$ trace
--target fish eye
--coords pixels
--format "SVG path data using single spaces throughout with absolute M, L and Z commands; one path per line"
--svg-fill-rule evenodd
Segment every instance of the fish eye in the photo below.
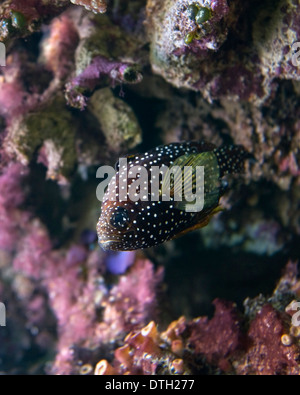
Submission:
M 128 211 L 127 209 L 122 207 L 118 207 L 114 212 L 111 217 L 110 220 L 110 224 L 115 228 L 118 230 L 123 230 L 127 228 L 129 224 L 130 220 L 129 216 Z

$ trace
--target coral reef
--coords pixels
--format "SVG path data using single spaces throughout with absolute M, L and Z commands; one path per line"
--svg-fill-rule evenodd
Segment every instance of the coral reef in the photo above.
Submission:
M 118 344 L 123 336 L 133 328 L 142 327 L 150 317 L 155 316 L 155 299 L 156 289 L 162 276 L 162 270 L 154 271 L 152 264 L 148 261 L 138 260 L 126 276 L 120 278 L 120 282 L 109 290 L 101 278 L 90 270 L 89 279 L 75 289 L 75 293 L 65 288 L 66 286 L 74 288 L 74 281 L 67 283 L 61 279 L 61 287 L 57 292 L 57 282 L 58 278 L 50 283 L 50 293 L 53 307 L 59 320 L 60 339 L 58 345 L 58 352 L 54 363 L 51 369 L 51 373 L 61 374 L 79 373 L 84 361 L 80 361 L 76 352 L 77 349 L 88 356 L 93 353 L 97 355 L 94 350 L 107 348 L 106 354 L 113 344 Z M 96 271 L 99 264 L 99 259 L 90 259 Z M 75 282 L 77 269 L 72 270 Z M 102 320 L 96 319 L 101 312 Z
M 130 149 L 135 147 L 141 143 L 141 130 L 137 119 L 131 107 L 119 98 L 115 97 L 109 88 L 103 88 L 95 92 L 91 98 L 89 109 L 98 121 L 101 129 L 107 141 L 113 141 L 114 145 L 113 149 L 117 152 L 122 152 L 125 148 Z
M 66 176 L 74 169 L 76 157 L 75 154 L 75 137 L 76 129 L 72 124 L 72 119 L 70 113 L 67 109 L 63 112 L 64 104 L 63 97 L 56 97 L 47 107 L 38 113 L 34 113 L 27 116 L 23 122 L 14 124 L 6 137 L 7 151 L 10 154 L 15 156 L 18 161 L 24 164 L 28 164 L 36 151 L 40 149 L 38 160 L 44 164 L 48 169 L 47 178 L 57 179 L 59 174 Z
M 100 73 L 109 74 L 111 79 L 116 82 L 140 82 L 141 74 L 129 62 L 113 61 L 100 55 L 101 48 L 96 52 L 88 52 L 82 55 L 86 48 L 83 39 L 78 50 L 79 34 L 75 28 L 74 18 L 78 17 L 77 13 L 71 14 L 67 12 L 59 18 L 55 18 L 46 30 L 47 36 L 42 42 L 42 52 L 36 63 L 29 60 L 25 50 L 20 54 L 12 51 L 7 66 L 3 71 L 3 77 L 0 83 L 1 114 L 5 120 L 7 126 L 4 142 L 4 150 L 7 154 L 23 164 L 27 164 L 37 155 L 37 160 L 48 168 L 47 177 L 65 184 L 74 170 L 79 158 L 83 158 L 86 164 L 97 163 L 106 160 L 106 150 L 99 149 L 95 152 L 94 136 L 87 143 L 82 141 L 78 127 L 78 115 L 71 112 L 64 99 L 64 93 L 68 98 L 68 103 L 83 109 L 87 99 L 83 96 L 84 88 L 94 89 L 99 83 Z M 84 122 L 88 129 L 99 130 L 98 141 L 105 140 L 104 145 L 109 145 L 109 150 L 116 154 L 121 149 L 125 151 L 136 146 L 141 140 L 141 129 L 132 109 L 123 101 L 113 95 L 109 88 L 96 91 L 90 107 L 90 115 L 84 115 L 89 119 Z M 83 71 L 64 86 L 74 69 L 74 57 L 76 48 Z M 89 121 L 91 113 L 96 118 L 102 117 L 99 125 L 95 126 L 93 119 Z M 90 44 L 101 29 L 101 25 L 88 41 Z M 84 61 L 93 63 L 82 66 Z M 42 76 L 35 79 L 36 73 Z
M 3 0 L 0 5 L 0 44 L 6 53 L 5 66 L 0 66 L 0 302 L 6 306 L 6 327 L 0 326 L 0 374 L 110 374 L 179 375 L 183 374 L 288 375 L 299 374 L 300 331 L 297 316 L 300 294 L 298 270 L 300 226 L 299 200 L 300 196 L 300 69 L 297 45 L 300 40 L 300 4 L 294 0 L 123 0 L 27 0 Z M 157 247 L 142 251 L 113 253 L 102 251 L 97 244 L 96 225 L 102 205 L 96 198 L 97 168 L 102 165 L 114 166 L 120 157 L 147 151 L 156 146 L 183 140 L 205 140 L 218 146 L 225 144 L 243 145 L 250 155 L 244 175 L 227 177 L 221 202 L 224 211 L 216 215 L 207 227 Z
M 140 257 L 132 257 L 134 264 L 124 277 L 120 277 L 118 283 L 110 287 L 105 281 L 105 254 L 98 249 L 88 249 L 85 244 L 72 245 L 67 249 L 55 250 L 43 223 L 32 217 L 31 213 L 20 208 L 26 197 L 22 190 L 22 185 L 28 175 L 20 164 L 9 167 L 0 178 L 0 184 L 5 192 L 5 198 L 1 199 L 0 211 L 1 221 L 0 231 L 1 261 L 0 269 L 1 275 L 1 300 L 7 301 L 10 313 L 5 341 L 9 346 L 16 348 L 15 366 L 16 374 L 23 371 L 16 367 L 20 362 L 24 364 L 26 360 L 26 348 L 36 348 L 41 357 L 53 349 L 55 340 L 52 332 L 55 325 L 58 335 L 56 346 L 57 353 L 51 368 L 52 373 L 68 374 L 77 372 L 80 366 L 73 349 L 86 348 L 89 355 L 89 350 L 107 347 L 108 349 L 133 328 L 141 327 L 151 318 L 155 318 L 156 302 L 155 302 L 159 284 L 162 280 L 163 272 L 162 268 L 154 269 L 152 263 Z M 20 336 L 24 341 L 19 344 L 13 336 Z M 5 348 L 2 353 L 4 362 L 8 358 Z M 21 309 L 25 310 L 20 319 L 17 312 Z M 11 326 L 16 326 L 13 332 L 8 331 Z M 50 314 L 49 309 L 54 313 L 55 318 Z M 20 327 L 20 334 L 14 333 Z M 15 219 L 13 227 L 10 222 Z M 10 285 L 11 291 L 7 292 Z
M 132 42 L 132 37 L 113 24 L 109 19 L 102 16 L 82 21 L 81 29 L 85 30 L 88 29 L 89 33 L 88 37 L 83 36 L 80 44 L 77 49 L 75 58 L 76 64 L 76 76 L 69 81 L 66 85 L 66 97 L 67 101 L 71 106 L 83 110 L 86 105 L 87 95 L 94 89 L 104 83 L 107 87 L 107 78 L 111 84 L 122 83 L 139 83 L 142 79 L 142 75 L 134 61 L 137 55 L 137 50 L 139 47 L 139 40 Z M 123 56 L 119 57 L 123 52 L 127 54 L 127 60 L 123 60 Z M 113 44 L 111 38 L 114 38 Z
M 4 0 L 0 6 L 0 16 L 1 20 L 0 27 L 0 41 L 6 41 L 15 37 L 23 36 L 23 37 L 31 34 L 36 31 L 38 31 L 42 22 L 62 12 L 70 2 L 67 0 L 54 1 L 50 0 L 43 1 L 35 0 L 29 0 L 25 2 L 22 0 Z
M 183 316 L 174 321 L 162 332 L 158 331 L 157 325 L 152 321 L 145 327 L 140 330 L 129 333 L 124 340 L 124 344 L 115 350 L 113 363 L 102 359 L 95 367 L 94 374 L 99 375 L 116 374 L 195 374 L 216 373 L 246 375 L 250 374 L 265 375 L 289 374 L 294 375 L 299 374 L 299 355 L 300 351 L 299 334 L 291 322 L 290 307 L 286 304 L 287 312 L 282 311 L 285 305 L 283 299 L 278 305 L 278 296 L 292 298 L 292 288 L 299 289 L 299 284 L 294 276 L 296 265 L 289 263 L 286 270 L 272 297 L 268 300 L 259 299 L 251 301 L 252 309 L 258 309 L 251 318 L 249 307 L 243 315 L 238 311 L 235 305 L 218 299 L 214 301 L 215 311 L 213 318 L 200 317 L 190 321 Z M 246 305 L 251 305 L 249 299 Z
M 174 85 L 178 87 L 187 87 L 191 89 L 200 90 L 205 97 L 210 100 L 222 98 L 241 99 L 261 102 L 270 96 L 273 90 L 273 80 L 277 78 L 299 80 L 299 69 L 292 64 L 291 43 L 299 41 L 299 31 L 297 23 L 299 7 L 295 2 L 286 0 L 266 3 L 260 7 L 257 3 L 249 2 L 232 1 L 229 6 L 227 0 L 205 1 L 194 2 L 189 0 L 175 1 L 154 1 L 147 2 L 147 21 L 151 44 L 151 62 L 154 72 L 161 75 Z M 190 15 L 190 8 L 194 3 L 210 11 L 211 17 L 197 28 L 197 23 Z M 186 40 L 186 36 L 198 29 L 197 33 L 193 40 Z M 241 23 L 249 26 L 244 25 L 241 34 Z M 247 21 L 244 14 L 248 14 Z
M 106 0 L 95 0 L 97 1 L 89 0 L 71 0 L 72 3 L 76 5 L 84 6 L 86 9 L 95 13 L 105 13 L 107 8 Z

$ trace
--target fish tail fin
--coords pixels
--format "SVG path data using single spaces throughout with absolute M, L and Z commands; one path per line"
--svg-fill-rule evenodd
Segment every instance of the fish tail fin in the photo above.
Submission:
M 244 167 L 245 158 L 249 157 L 249 153 L 241 146 L 235 145 L 229 145 L 218 148 L 214 150 L 218 163 L 220 171 L 220 175 L 221 177 L 227 174 L 239 173 L 243 171 Z

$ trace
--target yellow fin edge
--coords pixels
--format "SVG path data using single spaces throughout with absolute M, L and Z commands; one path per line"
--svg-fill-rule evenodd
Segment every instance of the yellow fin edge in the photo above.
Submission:
M 207 226 L 213 216 L 218 213 L 222 211 L 225 211 L 225 209 L 220 206 L 218 206 L 211 211 L 205 218 L 203 218 L 197 223 L 186 229 L 175 235 L 172 239 L 175 239 L 184 235 L 190 232 L 204 227 Z

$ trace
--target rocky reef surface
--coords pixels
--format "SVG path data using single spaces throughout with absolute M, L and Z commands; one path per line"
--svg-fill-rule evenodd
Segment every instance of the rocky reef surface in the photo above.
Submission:
M 297 52 L 300 39 L 300 6 L 298 0 L 123 0 L 59 0 L 3 0 L 0 5 L 0 53 L 5 53 L 5 66 L 0 66 L 0 301 L 6 308 L 6 326 L 0 326 L 0 372 L 4 374 L 238 374 L 299 374 L 300 324 L 296 319 L 300 294 L 298 271 L 300 229 L 300 57 Z M 136 252 L 104 253 L 97 244 L 95 228 L 102 207 L 96 196 L 96 169 L 102 165 L 114 165 L 119 157 L 153 148 L 158 145 L 183 140 L 206 140 L 215 144 L 241 144 L 251 155 L 244 175 L 228 178 L 228 191 L 222 199 L 224 211 L 215 216 L 207 227 L 157 247 Z

